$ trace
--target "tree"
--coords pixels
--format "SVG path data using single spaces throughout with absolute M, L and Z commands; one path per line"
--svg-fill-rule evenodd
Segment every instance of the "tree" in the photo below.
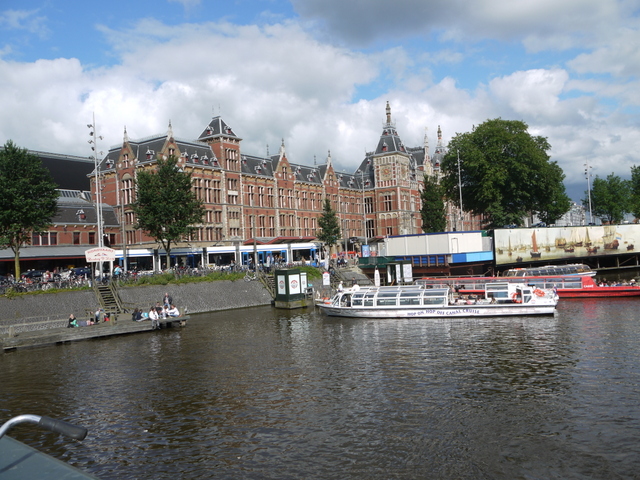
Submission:
M 191 188 L 191 175 L 178 167 L 176 156 L 171 156 L 165 160 L 158 159 L 155 171 L 141 171 L 138 175 L 136 184 L 137 188 L 137 197 L 132 207 L 137 219 L 136 227 L 141 229 L 161 244 L 167 255 L 167 266 L 170 267 L 170 258 L 171 246 L 181 240 L 187 238 L 193 231 L 192 225 L 202 222 L 205 211 L 204 207 Z
M 591 201 L 593 214 L 598 217 L 604 222 L 615 223 L 620 223 L 623 219 L 625 214 L 630 211 L 630 207 L 631 187 L 629 182 L 622 179 L 612 173 L 603 179 L 596 176 L 593 182 L 591 190 Z M 583 200 L 583 205 L 588 206 L 588 197 Z
M 57 186 L 53 180 L 47 168 L 43 166 L 42 161 L 35 155 L 28 153 L 27 149 L 20 149 L 10 139 L 0 152 L 0 247 L 10 247 L 14 253 L 15 279 L 20 278 L 20 261 L 19 257 L 21 246 L 31 244 L 32 234 L 40 234 L 47 230 L 57 212 L 58 193 Z
M 424 232 L 428 233 L 443 232 L 446 228 L 446 217 L 443 190 L 439 184 L 430 176 L 424 175 L 423 189 L 421 193 L 421 208 L 422 228 Z
M 318 225 L 320 229 L 316 234 L 317 239 L 324 243 L 329 249 L 336 244 L 338 239 L 340 236 L 340 225 L 336 213 L 331 206 L 330 199 L 326 198 L 323 204 L 323 213 L 318 219 Z
M 546 138 L 528 134 L 527 124 L 521 121 L 510 121 L 499 119 L 489 120 L 474 128 L 472 132 L 457 135 L 451 141 L 441 165 L 443 175 L 442 184 L 448 198 L 459 206 L 458 183 L 462 184 L 463 209 L 478 214 L 484 214 L 488 221 L 488 227 L 497 227 L 506 224 L 521 225 L 525 217 L 536 214 L 542 218 L 556 219 L 570 209 L 570 202 L 565 192 L 563 172 L 556 162 L 551 162 L 546 152 L 551 148 Z M 460 177 L 458 173 L 458 154 L 460 165 Z
M 630 197 L 629 212 L 633 214 L 636 219 L 640 218 L 640 167 L 632 166 L 631 169 L 631 179 L 629 182 L 630 193 Z

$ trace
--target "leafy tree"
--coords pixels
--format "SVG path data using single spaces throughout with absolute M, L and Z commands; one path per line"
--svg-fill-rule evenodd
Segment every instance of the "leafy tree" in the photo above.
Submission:
M 10 139 L 0 151 L 0 247 L 10 247 L 14 253 L 15 276 L 17 280 L 20 276 L 20 262 L 19 258 L 20 248 L 24 245 L 30 244 L 32 234 L 40 234 L 48 229 L 57 211 L 58 192 L 57 187 L 48 170 L 42 163 L 39 157 L 29 154 L 27 150 L 18 148 Z
M 340 236 L 340 225 L 336 213 L 331 206 L 330 199 L 326 198 L 323 204 L 323 213 L 318 219 L 318 225 L 320 229 L 316 234 L 317 239 L 324 243 L 329 249 L 336 244 L 338 239 Z
M 612 173 L 603 179 L 596 176 L 593 182 L 591 190 L 591 201 L 593 214 L 598 217 L 604 222 L 615 223 L 620 223 L 623 219 L 625 214 L 629 212 L 631 207 L 630 196 L 631 198 L 631 189 L 630 182 L 622 179 Z M 588 206 L 589 198 L 583 198 L 583 205 Z
M 171 156 L 166 160 L 158 159 L 155 171 L 141 171 L 137 178 L 137 197 L 132 207 L 137 219 L 136 227 L 141 229 L 161 244 L 166 253 L 169 267 L 171 246 L 181 240 L 187 238 L 195 229 L 191 226 L 202 221 L 206 210 L 191 188 L 191 174 L 182 171 L 178 166 L 176 156 Z
M 640 218 L 640 167 L 632 166 L 631 169 L 631 179 L 629 182 L 630 193 L 630 197 L 629 212 L 633 214 L 636 219 Z
M 565 177 L 564 173 L 556 162 L 549 162 L 545 176 L 546 181 L 542 181 L 538 185 L 539 190 L 536 194 L 537 198 L 548 200 L 545 202 L 541 202 L 536 213 L 539 219 L 548 225 L 556 223 L 566 212 L 570 210 L 572 202 L 566 193 L 563 181 Z
M 430 176 L 424 174 L 424 180 L 423 189 L 421 193 L 421 208 L 422 230 L 427 233 L 443 232 L 446 228 L 446 217 L 443 191 L 440 185 Z
M 483 214 L 488 220 L 488 228 L 510 224 L 521 225 L 525 217 L 535 214 L 544 219 L 556 219 L 570 209 L 570 203 L 563 184 L 564 175 L 556 162 L 551 162 L 547 152 L 550 148 L 547 138 L 529 135 L 527 124 L 521 121 L 508 121 L 500 118 L 486 121 L 471 132 L 456 135 L 451 141 L 441 165 L 443 175 L 442 184 L 448 198 L 457 205 L 459 201 L 458 182 L 462 184 L 463 208 L 476 214 Z M 458 154 L 460 161 L 460 180 L 458 173 Z

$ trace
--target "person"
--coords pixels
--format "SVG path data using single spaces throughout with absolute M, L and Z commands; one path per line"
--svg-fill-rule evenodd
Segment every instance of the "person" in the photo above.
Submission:
M 151 321 L 151 325 L 154 330 L 160 327 L 159 320 L 159 315 L 157 310 L 155 307 L 151 307 L 150 311 L 149 312 L 149 318 Z
M 77 320 L 74 314 L 72 314 L 69 316 L 67 328 L 72 328 L 77 327 L 79 326 L 77 322 Z
M 141 309 L 140 309 L 136 307 L 133 312 L 132 315 L 132 321 L 141 321 L 143 317 Z
M 344 291 L 343 283 L 344 282 L 340 281 L 338 287 L 337 286 L 337 291 L 340 292 Z
M 180 314 L 179 310 L 172 304 L 168 310 L 166 312 L 167 316 L 172 317 L 178 317 Z
M 116 279 L 121 275 L 122 271 L 121 267 L 118 265 L 114 268 L 114 272 L 113 272 Z
M 163 298 L 163 300 L 162 302 L 165 307 L 169 307 L 173 302 L 172 297 L 168 294 L 170 293 L 166 292 Z
M 94 316 L 95 318 L 94 322 L 96 323 L 96 324 L 100 322 L 100 318 L 102 310 L 101 308 L 98 308 L 96 311 Z

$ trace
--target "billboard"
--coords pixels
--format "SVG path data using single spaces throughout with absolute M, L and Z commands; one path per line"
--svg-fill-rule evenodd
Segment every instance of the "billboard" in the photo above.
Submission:
M 524 262 L 560 260 L 569 260 L 573 258 L 595 255 L 615 255 L 634 252 L 637 244 L 640 251 L 640 225 L 601 225 L 599 226 L 587 226 L 498 229 L 494 231 L 495 259 L 497 265 Z

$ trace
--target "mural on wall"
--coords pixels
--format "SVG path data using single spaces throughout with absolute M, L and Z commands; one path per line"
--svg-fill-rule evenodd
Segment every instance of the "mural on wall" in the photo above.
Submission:
M 528 228 L 500 229 L 494 231 L 495 259 L 497 265 L 523 262 L 544 261 L 582 257 L 593 255 L 618 255 L 624 253 L 635 252 L 636 245 L 640 251 L 640 225 L 602 225 L 598 226 Z

